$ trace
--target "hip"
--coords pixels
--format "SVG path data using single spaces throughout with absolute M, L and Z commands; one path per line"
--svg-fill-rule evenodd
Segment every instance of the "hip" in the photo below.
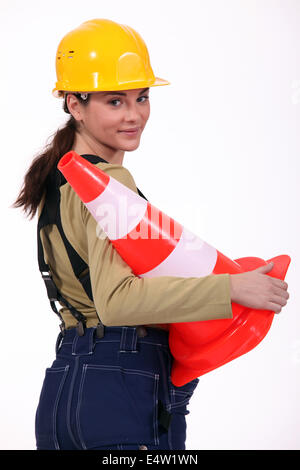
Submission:
M 157 328 L 146 328 L 146 334 L 138 336 L 136 327 L 104 327 L 104 337 L 96 338 L 96 328 L 86 328 L 84 336 L 79 336 L 74 328 L 65 331 L 65 336 L 59 335 L 56 344 L 56 358 L 46 372 L 36 416 L 36 435 L 38 448 L 57 449 L 85 449 L 112 448 L 127 449 L 142 445 L 150 449 L 184 449 L 186 432 L 185 415 L 189 413 L 187 405 L 200 379 L 196 379 L 181 387 L 177 387 L 172 384 L 170 377 L 173 360 L 168 343 L 168 332 Z

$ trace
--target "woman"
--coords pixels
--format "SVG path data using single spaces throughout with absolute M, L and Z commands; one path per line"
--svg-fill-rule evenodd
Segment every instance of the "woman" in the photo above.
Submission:
M 173 359 L 168 346 L 168 323 L 205 320 L 232 317 L 231 300 L 256 308 L 268 308 L 278 312 L 288 299 L 287 284 L 264 275 L 272 266 L 237 275 L 221 274 L 199 278 L 163 277 L 143 279 L 136 277 L 103 234 L 82 202 L 56 168 L 61 157 L 70 150 L 75 151 L 143 197 L 131 174 L 123 165 L 124 152 L 137 149 L 150 113 L 149 88 L 170 83 L 153 75 L 146 46 L 139 34 L 131 28 L 106 19 L 97 19 L 86 22 L 66 35 L 59 44 L 56 60 L 57 79 L 54 96 L 64 98 L 63 110 L 71 116 L 63 128 L 58 130 L 48 148 L 33 161 L 25 177 L 24 186 L 14 206 L 29 210 L 32 217 L 38 211 L 39 266 L 46 284 L 51 306 L 61 319 L 61 330 L 56 341 L 56 358 L 46 372 L 36 415 L 36 431 L 37 449 L 66 449 L 71 450 L 100 449 L 185 449 L 187 405 L 198 383 L 198 378 L 181 387 L 174 386 L 169 378 Z M 63 307 L 58 311 L 54 303 L 57 298 Z

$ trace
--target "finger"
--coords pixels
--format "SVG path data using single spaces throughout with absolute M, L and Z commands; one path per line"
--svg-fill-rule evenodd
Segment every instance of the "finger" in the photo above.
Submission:
M 286 292 L 286 290 L 279 287 L 273 287 L 273 293 L 277 296 L 279 296 L 285 299 L 289 299 L 289 294 L 287 290 Z
M 277 304 L 277 303 L 272 302 L 268 302 L 268 304 L 266 310 L 270 310 L 272 312 L 277 313 L 277 314 L 281 312 L 282 306 Z
M 288 288 L 288 284 L 286 282 L 276 278 L 269 278 L 273 280 L 272 281 L 273 285 L 282 289 L 287 290 Z
M 270 263 L 265 264 L 267 265 L 260 266 L 260 267 L 255 269 L 254 271 L 263 272 L 267 272 L 271 271 L 272 267 L 273 269 L 274 263 L 272 262 Z
M 272 298 L 272 302 L 276 304 L 279 304 L 281 306 L 285 306 L 287 303 L 287 299 L 282 297 L 281 295 L 273 295 Z

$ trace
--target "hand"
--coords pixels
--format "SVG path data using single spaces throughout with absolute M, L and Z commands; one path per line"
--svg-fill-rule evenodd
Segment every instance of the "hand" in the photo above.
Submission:
M 288 284 L 284 281 L 267 275 L 267 273 L 272 270 L 274 263 L 271 262 L 266 265 L 260 267 L 254 270 L 243 273 L 230 275 L 231 293 L 231 300 L 246 307 L 262 310 L 269 310 L 276 313 L 280 313 L 283 306 L 285 306 L 289 297 L 289 293 L 287 292 Z

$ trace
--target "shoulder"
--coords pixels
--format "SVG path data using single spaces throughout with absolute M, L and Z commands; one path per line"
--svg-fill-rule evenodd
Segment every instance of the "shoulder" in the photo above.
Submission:
M 81 219 L 81 222 L 85 222 L 88 210 L 77 194 L 68 182 L 60 187 L 61 197 L 61 213 L 64 213 L 68 219 Z M 133 177 L 130 171 L 125 167 L 119 164 L 114 164 L 102 162 L 99 162 L 94 165 L 110 176 L 126 186 L 134 192 L 138 193 L 138 191 Z
M 114 178 L 134 191 L 137 192 L 137 188 L 133 177 L 130 171 L 125 167 L 119 164 L 114 164 L 108 163 L 100 162 L 95 165 L 110 176 Z

